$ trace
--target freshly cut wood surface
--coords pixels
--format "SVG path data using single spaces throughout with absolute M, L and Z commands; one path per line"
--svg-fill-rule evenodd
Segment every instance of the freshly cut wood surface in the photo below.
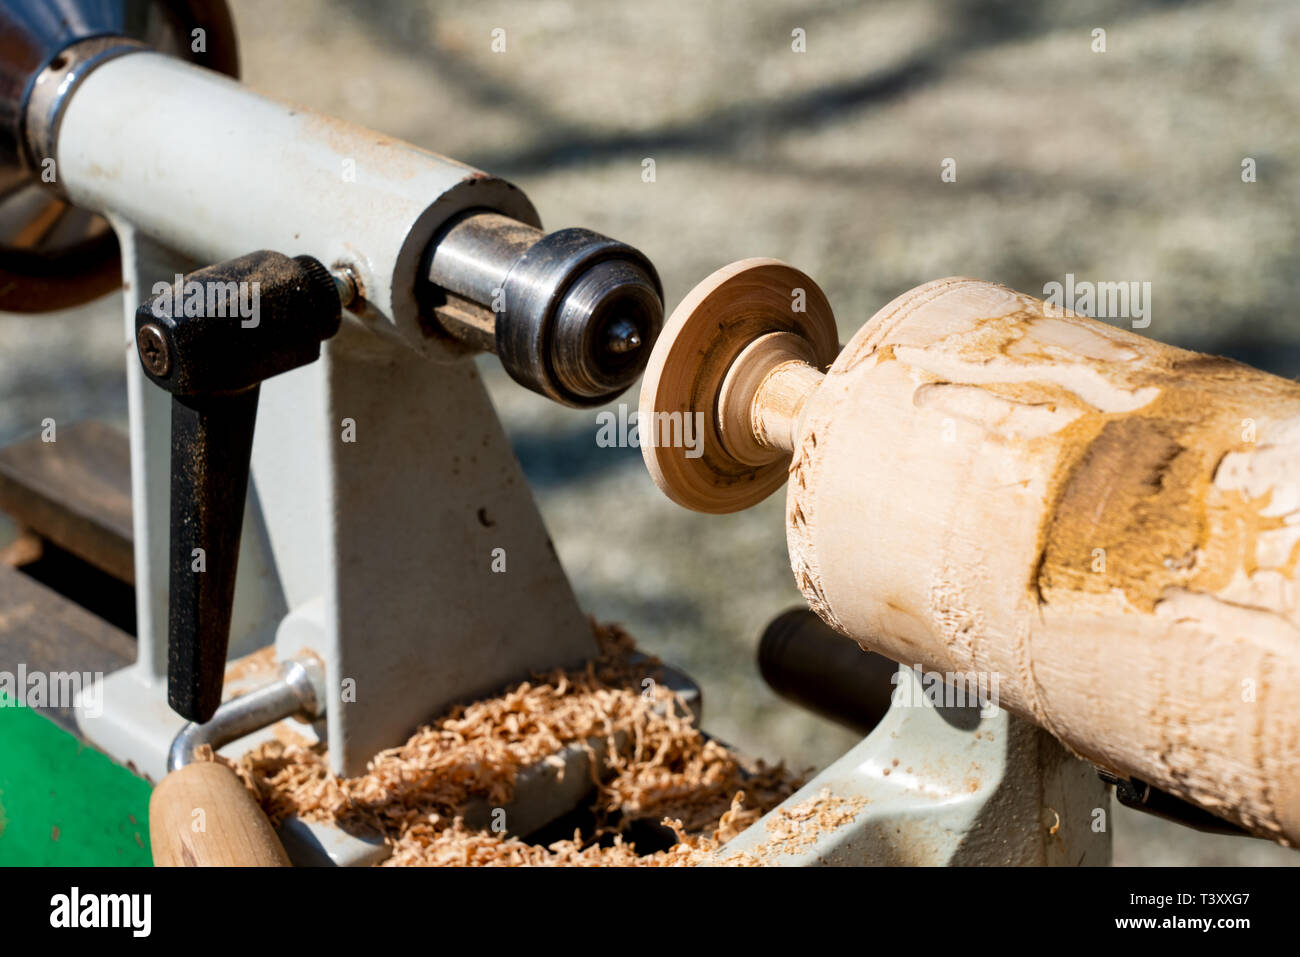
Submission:
M 787 493 L 787 543 L 797 582 L 812 607 L 837 629 L 896 660 L 944 672 L 982 672 L 996 677 L 1000 705 L 1039 723 L 1084 757 L 1182 796 L 1262 836 L 1300 842 L 1300 592 L 1300 385 L 1224 359 L 1187 352 L 1087 318 L 1049 314 L 1042 302 L 990 283 L 957 278 L 922 285 L 887 305 L 854 336 L 805 405 Z

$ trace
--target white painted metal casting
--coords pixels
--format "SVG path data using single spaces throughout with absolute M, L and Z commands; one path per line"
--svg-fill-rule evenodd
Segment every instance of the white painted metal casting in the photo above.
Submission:
M 231 659 L 275 640 L 280 656 L 311 650 L 326 662 L 327 732 L 333 768 L 340 773 L 357 774 L 376 751 L 398 743 L 423 719 L 454 700 L 488 691 L 535 670 L 576 663 L 593 652 L 591 633 L 554 554 L 521 472 L 470 358 L 421 332 L 415 295 L 426 245 L 450 215 L 483 206 L 535 225 L 536 211 L 518 189 L 463 165 L 369 131 L 259 96 L 225 77 L 164 55 L 141 51 L 105 64 L 88 77 L 66 110 L 57 145 L 59 177 L 73 203 L 109 215 L 125 248 L 128 335 L 135 309 L 156 282 L 195 267 L 265 248 L 353 267 L 365 299 L 316 362 L 263 384 L 231 639 Z M 79 718 L 89 740 L 156 779 L 163 773 L 168 744 L 182 723 L 165 704 L 169 397 L 143 380 L 133 351 L 129 359 L 140 659 L 134 667 L 108 678 L 104 715 Z M 492 571 L 495 549 L 504 549 L 506 572 Z

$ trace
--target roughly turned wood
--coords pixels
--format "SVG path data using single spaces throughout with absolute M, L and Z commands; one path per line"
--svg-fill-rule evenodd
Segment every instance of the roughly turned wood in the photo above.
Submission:
M 787 498 L 787 532 L 792 568 L 808 602 L 833 627 L 897 661 L 943 672 L 984 672 L 996 677 L 1000 704 L 1048 729 L 1081 756 L 1184 797 L 1264 837 L 1300 843 L 1300 581 L 1300 385 L 1228 360 L 1183 351 L 1088 318 L 1050 315 L 1042 302 L 993 284 L 958 277 L 920 286 L 883 308 L 853 337 L 803 407 Z
M 155 866 L 289 866 L 290 862 L 273 828 L 238 776 L 226 765 L 212 761 L 199 761 L 172 772 L 153 790 L 150 802 L 150 837 Z
M 129 448 L 127 437 L 97 421 L 57 427 L 56 441 L 46 442 L 37 437 L 0 450 L 0 510 L 9 513 L 22 526 L 124 582 L 134 583 Z
M 755 503 L 771 487 L 771 471 L 789 464 L 787 537 L 794 576 L 811 606 L 839 631 L 903 664 L 995 680 L 998 703 L 1046 728 L 1085 759 L 1177 794 L 1264 837 L 1300 843 L 1300 627 L 1300 386 L 1228 360 L 1182 351 L 1094 320 L 1050 311 L 1042 302 L 993 284 L 962 278 L 935 281 L 904 294 L 871 318 L 827 369 L 790 344 L 826 325 L 824 299 L 806 276 L 770 261 L 748 260 L 723 268 L 696 287 L 672 316 L 654 350 L 642 392 L 641 417 L 679 410 L 714 420 L 703 458 L 661 447 L 642 449 L 656 483 L 675 501 L 701 511 L 726 512 Z M 793 286 L 807 288 L 818 323 L 791 323 L 788 310 Z

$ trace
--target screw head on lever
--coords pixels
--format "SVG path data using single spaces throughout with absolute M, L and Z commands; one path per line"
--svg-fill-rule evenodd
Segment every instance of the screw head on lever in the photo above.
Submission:
M 166 377 L 170 369 L 170 353 L 166 338 L 160 328 L 156 324 L 150 323 L 140 327 L 137 333 L 137 348 L 142 364 L 151 375 L 160 378 Z
M 136 314 L 137 345 L 143 369 L 155 383 L 174 395 L 197 396 L 231 392 L 251 387 L 268 378 L 317 360 L 322 342 L 338 332 L 342 312 L 339 288 L 328 268 L 310 256 L 289 257 L 273 251 L 260 251 L 197 270 L 180 278 L 177 283 L 141 305 Z

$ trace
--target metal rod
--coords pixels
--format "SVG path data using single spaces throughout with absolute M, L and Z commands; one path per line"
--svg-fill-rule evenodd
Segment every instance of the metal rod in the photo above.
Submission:
M 773 690 L 787 700 L 864 735 L 877 725 L 889 709 L 898 665 L 883 656 L 862 650 L 856 643 L 835 632 L 807 608 L 796 608 L 781 614 L 769 624 L 760 641 L 758 656 L 761 675 Z
M 516 262 L 545 235 L 542 230 L 498 213 L 476 210 L 460 216 L 434 243 L 429 268 L 429 278 L 435 285 L 488 309 L 502 296 L 507 275 Z
M 196 748 L 205 744 L 216 750 L 229 743 L 291 716 L 302 714 L 315 718 L 323 714 L 323 699 L 318 693 L 312 671 L 319 673 L 319 665 L 312 660 L 291 659 L 283 662 L 279 679 L 220 705 L 210 721 L 202 724 L 190 722 L 178 733 L 171 746 L 168 759 L 168 771 L 174 771 L 192 762 Z

